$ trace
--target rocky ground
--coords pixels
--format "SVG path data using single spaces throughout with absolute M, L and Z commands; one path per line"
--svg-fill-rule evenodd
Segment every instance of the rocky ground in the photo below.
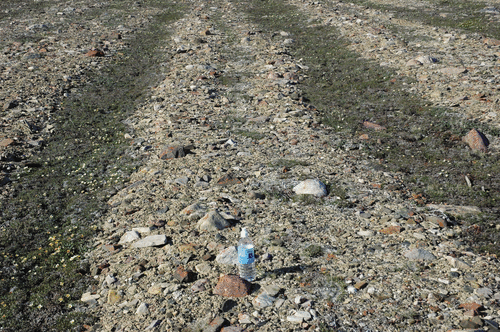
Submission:
M 462 237 L 475 229 L 466 228 L 455 219 L 481 213 L 476 206 L 422 205 L 406 186 L 401 174 L 378 170 L 363 151 L 336 144 L 336 132 L 321 122 L 321 113 L 302 96 L 301 84 L 309 74 L 309 64 L 290 55 L 295 39 L 289 31 L 266 31 L 251 21 L 238 3 L 220 0 L 183 2 L 183 17 L 169 25 L 170 36 L 159 47 L 165 60 L 157 69 L 163 80 L 149 87 L 151 96 L 124 121 L 129 126 L 124 138 L 130 142 L 129 153 L 142 162 L 121 187 L 108 194 L 106 212 L 98 218 L 100 233 L 90 240 L 93 249 L 77 259 L 87 262 L 96 283 L 88 287 L 72 310 L 97 317 L 99 322 L 81 327 L 92 331 L 299 331 L 397 331 L 498 330 L 500 292 L 497 257 L 472 251 Z M 23 12 L 2 21 L 1 31 L 12 37 L 3 39 L 1 97 L 3 104 L 2 163 L 5 174 L 4 197 L 11 191 L 15 174 L 58 128 L 51 123 L 51 112 L 57 112 L 64 99 L 92 79 L 87 67 L 104 68 L 127 47 L 127 35 L 148 26 L 148 15 L 157 14 L 141 1 L 120 25 L 105 19 L 111 10 L 105 2 L 93 5 L 85 1 L 74 3 L 61 2 L 28 19 Z M 416 79 L 414 83 L 400 85 L 401 91 L 410 91 L 433 105 L 444 106 L 461 115 L 499 127 L 499 41 L 480 34 L 435 27 L 395 18 L 389 13 L 345 2 L 290 2 L 314 24 L 334 25 L 360 56 L 396 70 L 399 75 Z M 235 249 L 242 226 L 248 229 L 256 245 L 258 279 L 250 284 L 223 276 L 236 274 Z M 317 197 L 293 189 L 307 179 L 318 179 L 327 191 Z M 14 43 L 9 41 L 30 31 L 59 31 L 62 35 Z M 101 15 L 85 23 L 66 24 L 73 17 L 94 9 Z M 499 137 L 489 136 L 488 154 L 498 154 Z M 500 15 L 494 2 L 485 2 L 493 21 Z M 430 5 L 412 1 L 414 7 Z

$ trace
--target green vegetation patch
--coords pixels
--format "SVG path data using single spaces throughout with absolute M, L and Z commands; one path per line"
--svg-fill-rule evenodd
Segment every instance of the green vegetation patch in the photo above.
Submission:
M 167 34 L 166 25 L 180 17 L 179 7 L 165 2 L 156 1 L 148 4 L 157 6 L 159 13 L 144 32 L 139 32 L 121 58 L 115 58 L 98 72 L 89 72 L 87 77 L 96 77 L 81 92 L 69 97 L 55 114 L 55 131 L 48 141 L 47 147 L 24 168 L 12 176 L 14 192 L 11 196 L 0 202 L 0 326 L 8 330 L 28 331 L 65 330 L 85 324 L 92 324 L 93 318 L 75 311 L 80 305 L 80 297 L 93 283 L 90 273 L 90 267 L 84 258 L 84 253 L 90 249 L 89 243 L 98 232 L 97 222 L 107 209 L 107 200 L 127 182 L 128 177 L 141 162 L 130 154 L 130 144 L 123 138 L 128 129 L 123 122 L 134 110 L 138 103 L 148 97 L 149 87 L 160 79 L 154 72 L 160 62 L 165 61 L 156 49 L 165 39 Z M 131 1 L 119 1 L 125 10 Z
M 352 3 L 383 11 L 392 13 L 398 18 L 420 22 L 427 25 L 447 28 L 462 29 L 467 32 L 476 33 L 480 33 L 493 38 L 500 39 L 500 26 L 494 16 L 489 15 L 486 3 L 464 0 L 444 0 L 430 1 L 430 6 L 424 9 L 420 8 L 411 8 L 381 4 L 363 0 L 353 0 Z

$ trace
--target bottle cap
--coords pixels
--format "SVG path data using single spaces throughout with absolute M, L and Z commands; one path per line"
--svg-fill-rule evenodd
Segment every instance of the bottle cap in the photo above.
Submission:
M 241 233 L 241 238 L 248 237 L 249 235 L 247 230 L 245 229 L 247 228 L 242 228 Z

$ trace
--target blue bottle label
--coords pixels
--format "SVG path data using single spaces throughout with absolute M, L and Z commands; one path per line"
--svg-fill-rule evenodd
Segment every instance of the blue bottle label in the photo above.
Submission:
M 249 264 L 253 263 L 255 259 L 254 255 L 254 251 L 253 248 L 248 249 L 240 248 L 238 250 L 238 260 L 239 264 Z

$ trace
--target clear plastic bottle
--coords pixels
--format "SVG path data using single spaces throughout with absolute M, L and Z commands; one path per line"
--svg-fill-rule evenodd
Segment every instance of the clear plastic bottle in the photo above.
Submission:
M 241 237 L 238 244 L 238 260 L 239 274 L 241 278 L 246 280 L 250 282 L 255 280 L 256 276 L 254 247 L 253 243 L 251 239 L 248 235 L 248 231 L 244 227 L 241 232 Z

